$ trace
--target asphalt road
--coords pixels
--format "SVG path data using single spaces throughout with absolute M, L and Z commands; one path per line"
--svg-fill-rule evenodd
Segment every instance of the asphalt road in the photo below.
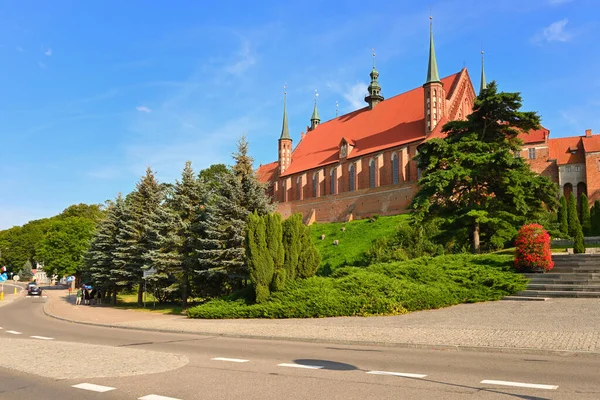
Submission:
M 241 339 L 158 333 L 80 325 L 49 318 L 42 313 L 43 298 L 24 298 L 0 308 L 0 399 L 143 399 L 148 400 L 187 399 L 481 399 L 600 399 L 600 357 L 570 356 L 553 356 L 412 349 L 372 346 L 356 346 Z M 525 387 L 512 386 L 517 384 L 534 385 Z

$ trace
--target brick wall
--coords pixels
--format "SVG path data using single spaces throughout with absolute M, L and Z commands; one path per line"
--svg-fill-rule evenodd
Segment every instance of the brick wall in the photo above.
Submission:
M 587 192 L 589 201 L 591 206 L 596 200 L 600 200 L 600 153 L 594 152 L 596 153 L 587 153 L 585 157 L 586 169 L 586 174 Z

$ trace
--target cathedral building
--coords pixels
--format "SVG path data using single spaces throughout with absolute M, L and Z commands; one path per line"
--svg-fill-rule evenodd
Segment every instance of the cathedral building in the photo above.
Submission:
M 260 181 L 269 183 L 269 194 L 277 204 L 278 211 L 285 218 L 293 213 L 302 212 L 306 223 L 344 221 L 376 215 L 391 215 L 405 212 L 417 190 L 419 172 L 413 159 L 421 143 L 430 139 L 443 137 L 442 127 L 448 121 L 465 119 L 471 112 L 476 94 L 466 67 L 449 76 L 440 78 L 436 59 L 432 27 L 430 22 L 429 58 L 425 83 L 421 86 L 387 99 L 382 96 L 378 70 L 373 66 L 365 107 L 322 123 L 319 116 L 316 100 L 307 132 L 301 134 L 300 142 L 294 147 L 289 132 L 285 99 L 283 113 L 283 126 L 278 142 L 278 160 L 259 167 L 257 173 Z M 600 199 L 600 135 L 592 135 L 590 130 L 582 137 L 549 139 L 549 130 L 542 128 L 522 135 L 523 150 L 514 157 L 526 157 L 536 172 L 546 175 L 558 184 L 565 193 L 587 193 L 589 184 L 595 190 L 589 201 Z M 486 87 L 482 58 L 480 90 Z

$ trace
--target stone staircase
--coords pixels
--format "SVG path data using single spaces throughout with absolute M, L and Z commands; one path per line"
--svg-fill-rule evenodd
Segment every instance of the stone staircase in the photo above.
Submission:
M 539 298 L 600 298 L 600 254 L 553 254 L 554 267 L 550 272 L 544 273 L 529 273 L 523 274 L 528 278 L 530 278 L 530 282 L 526 290 L 522 291 L 511 297 L 512 299 Z

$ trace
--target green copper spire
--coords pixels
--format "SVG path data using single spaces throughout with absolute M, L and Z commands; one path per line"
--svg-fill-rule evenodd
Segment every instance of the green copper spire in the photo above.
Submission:
M 318 113 L 317 104 L 317 100 L 318 94 L 317 90 L 315 90 L 314 107 L 313 113 L 311 117 L 311 130 L 316 128 L 316 127 L 320 122 L 320 118 Z
M 484 55 L 483 57 L 484 52 L 482 51 L 481 50 L 482 58 L 482 62 L 481 77 L 480 90 L 479 94 L 481 94 L 483 90 L 487 88 L 487 86 L 484 68 Z
M 432 27 L 432 18 L 430 15 L 430 44 L 429 59 L 427 77 L 426 83 L 436 82 L 440 82 L 438 71 L 437 63 L 435 54 L 433 34 Z
M 286 93 L 284 90 L 284 104 L 283 117 L 282 134 L 281 132 L 280 140 L 282 140 L 286 139 L 291 140 L 289 133 L 288 123 L 286 107 Z M 285 91 L 285 87 L 284 85 L 284 89 Z
M 370 84 L 367 89 L 368 93 L 364 99 L 369 105 L 369 109 L 373 109 L 378 103 L 384 100 L 383 96 L 381 94 L 381 87 L 378 82 L 379 73 L 376 68 L 375 59 L 376 54 L 373 48 L 373 68 L 370 74 L 371 80 Z

